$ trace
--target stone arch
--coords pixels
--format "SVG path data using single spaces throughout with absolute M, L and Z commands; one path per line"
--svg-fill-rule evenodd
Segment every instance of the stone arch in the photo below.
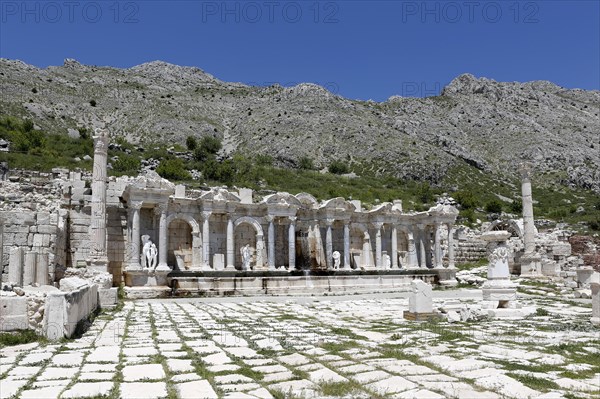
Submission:
M 241 248 L 247 244 L 255 251 L 254 256 L 254 260 L 251 264 L 255 270 L 260 269 L 264 266 L 264 241 L 263 230 L 261 225 L 255 218 L 244 216 L 235 220 L 234 225 L 234 253 L 235 265 L 239 265 L 240 268 L 242 264 L 241 255 Z M 239 226 L 244 224 L 249 224 L 254 230 L 255 235 L 249 235 L 249 231 L 240 231 Z
M 182 213 L 174 213 L 167 217 L 167 260 L 169 264 L 173 266 L 175 271 L 182 268 L 178 266 L 177 257 L 182 255 L 183 259 L 184 269 L 194 269 L 200 267 L 202 256 L 202 241 L 199 223 L 190 215 Z M 176 222 L 175 232 L 173 232 L 171 226 L 173 222 Z M 186 225 L 189 228 L 182 227 Z
M 488 226 L 487 231 L 506 231 L 510 232 L 512 237 L 516 237 L 523 238 L 523 228 L 519 221 L 510 219 L 512 220 L 495 220 Z

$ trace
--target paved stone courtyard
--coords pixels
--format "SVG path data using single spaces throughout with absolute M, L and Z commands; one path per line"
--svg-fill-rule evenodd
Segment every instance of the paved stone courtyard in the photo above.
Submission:
M 39 398 L 121 397 L 126 398 L 266 398 L 278 397 L 451 398 L 597 398 L 600 394 L 600 331 L 590 326 L 590 302 L 570 302 L 558 297 L 529 295 L 521 302 L 538 309 L 537 314 L 518 321 L 485 320 L 465 322 L 416 323 L 402 319 L 402 311 L 409 307 L 405 294 L 346 297 L 300 298 L 230 298 L 129 301 L 118 311 L 101 314 L 82 338 L 54 344 L 29 344 L 1 350 L 0 397 Z M 463 303 L 477 303 L 481 297 L 479 289 L 435 292 L 434 306 L 439 306 L 450 297 L 462 298 Z

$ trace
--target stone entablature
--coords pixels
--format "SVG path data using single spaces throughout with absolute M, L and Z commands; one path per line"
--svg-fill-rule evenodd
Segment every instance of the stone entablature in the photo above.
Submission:
M 320 202 L 309 194 L 275 193 L 255 202 L 248 201 L 248 190 L 238 193 L 216 187 L 200 194 L 195 191 L 186 193 L 182 186 L 176 186 L 155 174 L 131 181 L 125 188 L 122 197 L 127 213 L 127 251 L 125 259 L 126 271 L 140 271 L 141 237 L 145 235 L 158 244 L 158 270 L 182 270 L 197 271 L 242 270 L 250 249 L 251 254 L 250 269 L 255 270 L 333 269 L 337 265 L 345 270 L 444 268 L 443 259 L 448 259 L 446 266 L 454 268 L 452 229 L 458 213 L 455 208 L 441 205 L 419 213 L 403 213 L 399 203 L 384 203 L 369 211 L 357 210 L 356 205 L 342 198 L 335 198 Z M 442 240 L 448 250 L 445 255 L 442 249 Z

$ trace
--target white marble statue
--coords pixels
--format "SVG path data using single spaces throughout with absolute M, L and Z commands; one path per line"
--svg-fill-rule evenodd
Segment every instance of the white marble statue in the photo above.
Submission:
M 142 239 L 143 246 L 142 251 L 142 263 L 141 261 L 143 267 L 148 269 L 155 270 L 157 265 L 157 250 L 156 246 L 152 241 L 148 235 L 144 235 L 141 237 Z
M 390 256 L 386 253 L 387 254 L 383 254 L 382 258 L 382 263 L 383 269 L 391 269 L 391 260 Z
M 340 261 L 341 255 L 339 251 L 334 251 L 332 255 L 333 261 L 333 268 L 335 269 L 339 269 L 340 265 Z
M 242 270 L 247 270 L 250 268 L 251 256 L 251 250 L 249 244 L 247 244 L 243 247 L 242 247 L 240 251 L 242 260 Z

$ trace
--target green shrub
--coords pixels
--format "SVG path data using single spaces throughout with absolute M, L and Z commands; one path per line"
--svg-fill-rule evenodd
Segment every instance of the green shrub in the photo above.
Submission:
M 522 201 L 520 200 L 514 200 L 510 205 L 510 209 L 512 213 L 519 214 L 523 213 L 522 212 Z
M 128 172 L 131 174 L 137 174 L 141 166 L 141 163 L 138 157 L 125 154 L 122 154 L 113 164 L 113 171 L 123 173 Z
M 255 160 L 256 164 L 262 166 L 272 166 L 273 164 L 273 157 L 269 155 L 263 154 L 260 154 L 256 155 Z
M 339 174 L 344 174 L 349 173 L 349 169 L 348 165 L 341 161 L 338 160 L 332 161 L 328 167 L 328 171 L 331 173 L 341 175 Z
M 489 201 L 488 201 L 485 206 L 485 211 L 489 213 L 501 213 L 502 211 L 502 203 L 498 200 L 494 199 Z
M 428 182 L 422 182 L 417 188 L 416 195 L 418 200 L 423 203 L 430 203 L 433 199 L 433 193 L 430 186 Z
M 308 157 L 301 157 L 298 163 L 299 168 L 305 170 L 313 170 L 314 168 L 314 164 L 312 159 Z
M 178 158 L 162 160 L 156 171 L 161 177 L 171 180 L 186 180 L 191 178 L 189 172 L 185 169 L 184 164 L 182 160 Z
M 186 146 L 189 151 L 194 151 L 197 147 L 198 144 L 196 139 L 195 137 L 190 135 L 191 136 L 187 136 L 186 141 Z
M 477 200 L 471 191 L 457 191 L 453 196 L 456 201 L 461 205 L 462 209 L 473 209 L 477 208 L 478 204 Z
M 468 209 L 464 210 L 461 210 L 459 213 L 459 217 L 464 220 L 469 221 L 467 222 L 471 223 L 475 222 L 475 217 L 474 210 L 472 209 Z
M 215 154 L 219 151 L 221 150 L 222 146 L 221 141 L 217 138 L 210 136 L 203 136 L 198 145 L 198 148 L 200 148 L 207 152 L 209 154 Z

